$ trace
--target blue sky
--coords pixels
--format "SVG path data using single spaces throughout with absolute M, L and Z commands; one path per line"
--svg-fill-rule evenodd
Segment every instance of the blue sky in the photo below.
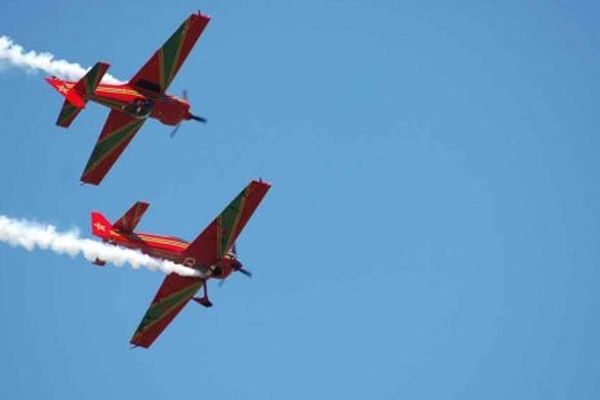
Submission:
M 311 398 L 590 399 L 599 397 L 600 326 L 597 321 L 600 249 L 599 128 L 599 6 L 593 1 L 426 2 L 366 1 L 249 1 L 239 2 L 62 2 L 0 2 L 0 32 L 26 47 L 90 66 L 100 59 L 111 63 L 110 73 L 124 80 L 133 74 L 191 12 L 200 8 L 213 18 L 170 90 L 188 89 L 195 113 L 208 117 L 208 125 L 187 123 L 171 141 L 170 129 L 154 121 L 148 122 L 100 187 L 79 186 L 78 179 L 108 111 L 91 104 L 66 131 L 53 125 L 63 99 L 37 75 L 14 69 L 1 69 L 0 214 L 52 223 L 63 229 L 78 227 L 88 235 L 90 211 L 100 210 L 113 220 L 138 199 L 152 203 L 139 229 L 191 239 L 253 178 L 262 177 L 274 185 L 237 244 L 241 259 L 256 274 L 251 281 L 237 275 L 221 288 L 211 285 L 212 310 L 189 304 L 150 350 L 129 350 L 128 341 L 164 276 L 159 272 L 91 266 L 86 260 L 0 246 L 0 398 L 147 398 L 302 399 Z

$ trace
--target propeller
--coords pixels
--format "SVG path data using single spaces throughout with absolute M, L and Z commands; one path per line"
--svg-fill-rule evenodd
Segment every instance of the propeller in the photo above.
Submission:
M 239 262 L 236 262 L 232 267 L 234 271 L 240 272 L 250 278 L 252 277 L 252 272 L 242 267 L 244 266 Z M 232 247 L 232 253 L 237 257 L 236 243 L 234 243 Z
M 207 122 L 206 118 L 189 113 L 186 119 L 188 120 L 192 120 L 200 122 L 205 123 Z M 178 123 L 172 132 L 171 131 L 170 138 L 173 138 L 179 129 L 181 125 L 181 121 L 179 124 Z M 185 88 L 182 92 L 182 96 L 185 101 L 189 103 L 188 98 L 188 92 Z
M 189 118 L 190 119 L 200 122 L 205 123 L 207 122 L 206 118 L 194 115 L 190 113 Z M 182 92 L 182 95 L 185 101 L 189 103 L 188 96 L 188 92 L 185 88 Z
M 248 270 L 243 268 L 240 268 L 235 270 L 238 271 L 242 273 L 248 277 L 249 278 L 253 277 L 252 276 L 252 272 Z
M 179 123 L 179 125 L 178 123 L 172 132 L 171 131 L 170 138 L 172 139 L 181 126 L 181 123 Z
M 207 119 L 203 117 L 198 116 L 191 114 L 190 113 L 189 119 L 204 123 L 208 122 L 207 121 Z
M 253 277 L 252 276 L 252 272 L 244 268 L 243 267 L 242 263 L 240 263 L 237 259 L 237 255 L 236 244 L 234 243 L 231 249 L 231 251 L 234 255 L 236 257 L 236 261 L 234 262 L 232 266 L 232 270 L 235 272 L 240 272 L 249 278 Z M 222 287 L 226 279 L 222 279 L 219 283 L 219 287 Z

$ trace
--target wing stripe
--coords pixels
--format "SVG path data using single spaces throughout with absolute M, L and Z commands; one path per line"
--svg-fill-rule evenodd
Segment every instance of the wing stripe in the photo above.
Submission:
M 135 229 L 138 224 L 148 208 L 149 204 L 145 202 L 138 201 L 132 206 L 118 219 L 114 225 L 115 228 L 123 232 L 130 233 Z
M 89 98 L 89 96 L 93 95 L 101 79 L 106 72 L 110 65 L 102 62 L 98 62 L 83 77 L 75 84 L 74 89 L 85 98 L 86 102 Z
M 58 118 L 57 125 L 64 127 L 68 127 L 81 110 L 81 109 L 74 106 L 66 100 L 65 101 L 62 108 Z
M 159 322 L 173 312 L 178 307 L 191 298 L 202 285 L 203 281 L 200 279 L 198 283 L 191 285 L 164 298 L 159 300 L 151 305 L 134 334 L 134 341 L 136 336 L 143 333 L 149 329 L 155 324 Z
M 189 16 L 166 41 L 161 48 L 158 49 L 147 62 L 134 76 L 130 81 L 133 86 L 149 93 L 164 93 L 174 78 L 208 23 L 210 18 L 199 13 L 196 13 Z
M 103 72 L 102 69 L 98 68 L 94 72 L 93 76 L 91 76 L 87 79 L 85 79 L 86 90 L 86 94 L 88 95 L 93 94 L 95 88 L 96 88 L 99 81 L 100 76 L 104 74 L 104 70 Z
M 99 140 L 93 151 L 93 152 L 84 170 L 84 176 L 89 174 L 105 159 L 122 144 L 132 137 L 139 129 L 143 122 L 143 120 L 134 120 L 129 123 L 109 133 L 103 139 Z
M 138 224 L 145 212 L 147 208 L 143 203 L 137 203 L 137 208 L 136 206 L 135 211 L 131 222 L 130 223 L 130 227 L 134 227 Z
M 198 265 L 209 265 L 221 259 L 231 247 L 270 187 L 270 185 L 264 182 L 252 181 L 249 185 L 240 192 L 234 199 L 190 244 L 183 254 L 183 257 L 192 257 Z
M 187 31 L 190 20 L 189 18 L 182 25 L 178 31 L 174 33 L 164 46 L 159 50 L 159 58 L 161 87 L 164 91 L 172 79 L 180 58 L 181 50 L 185 41 Z
M 240 198 L 227 212 L 223 214 L 220 220 L 221 223 L 225 222 L 225 226 L 223 226 L 225 235 L 221 236 L 220 249 L 220 254 L 223 254 L 230 249 L 233 244 L 231 239 L 234 237 L 233 233 L 236 232 L 240 218 L 244 209 L 246 200 L 249 195 L 250 190 L 252 186 L 250 185 L 240 193 Z

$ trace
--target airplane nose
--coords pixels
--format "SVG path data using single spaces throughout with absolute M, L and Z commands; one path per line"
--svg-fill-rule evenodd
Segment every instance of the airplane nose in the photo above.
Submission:
M 243 264 L 240 262 L 236 260 L 232 263 L 232 268 L 233 270 L 238 271 L 243 268 Z
M 236 260 L 235 260 L 233 264 L 232 265 L 232 270 L 237 271 L 235 272 L 240 272 L 247 276 L 247 277 L 251 277 L 252 275 L 252 273 L 248 270 L 244 268 L 242 263 Z

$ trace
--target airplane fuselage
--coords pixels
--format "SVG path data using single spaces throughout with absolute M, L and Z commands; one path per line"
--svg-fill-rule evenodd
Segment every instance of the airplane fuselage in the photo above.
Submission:
M 183 121 L 191 119 L 190 106 L 188 101 L 171 95 L 135 88 L 127 84 L 120 85 L 104 84 L 99 84 L 94 91 L 92 95 L 89 96 L 89 100 L 107 107 L 111 109 L 120 111 L 138 119 L 153 118 L 158 120 L 163 124 L 172 126 L 177 125 Z M 53 77 L 46 80 L 61 93 L 66 93 L 75 86 L 77 82 L 66 81 Z
M 171 236 L 165 236 L 139 232 L 131 234 L 122 234 L 118 230 L 107 227 L 103 227 L 108 231 L 100 237 L 104 242 L 136 250 L 155 258 L 168 260 L 197 270 L 201 272 L 203 276 L 215 279 L 226 279 L 233 271 L 234 265 L 239 262 L 235 254 L 231 252 L 227 252 L 223 258 L 213 265 L 202 265 L 192 262 L 184 256 L 184 251 L 189 245 L 189 243 L 179 238 Z M 101 229 L 102 227 L 96 227 L 96 229 Z

